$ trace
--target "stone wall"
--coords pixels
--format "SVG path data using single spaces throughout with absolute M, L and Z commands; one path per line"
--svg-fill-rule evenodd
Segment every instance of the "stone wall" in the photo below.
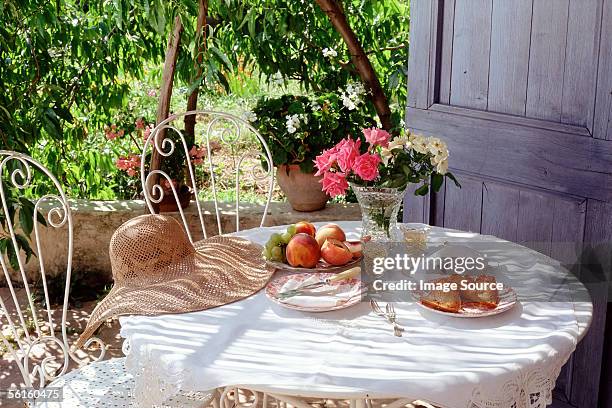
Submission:
M 146 213 L 144 202 L 140 200 L 120 201 L 103 201 L 71 200 L 74 239 L 72 272 L 75 278 L 91 277 L 110 281 L 112 276 L 108 251 L 110 239 L 117 227 L 133 217 Z M 324 209 L 320 211 L 305 213 L 292 210 L 288 203 L 275 203 L 270 204 L 265 224 L 267 226 L 295 223 L 301 220 L 307 220 L 315 222 L 341 220 L 359 220 L 361 215 L 357 204 L 330 204 Z M 67 264 L 67 228 L 57 229 L 40 225 L 40 241 L 46 276 L 52 278 L 65 273 Z M 240 208 L 240 221 L 241 229 L 259 227 L 264 206 L 253 204 L 242 204 Z M 235 204 L 223 203 L 221 210 L 221 226 L 224 233 L 235 232 L 236 215 Z M 202 202 L 202 209 L 206 230 L 209 236 L 218 234 L 218 229 L 213 202 Z M 194 239 L 202 239 L 202 234 L 196 206 L 194 202 L 185 210 L 185 215 Z M 32 258 L 25 268 L 30 283 L 36 281 L 40 275 L 40 258 Z M 13 281 L 20 281 L 19 272 L 11 271 Z M 179 212 L 171 214 L 180 220 Z M 36 242 L 31 245 L 36 250 Z M 1 278 L 0 285 L 5 280 Z

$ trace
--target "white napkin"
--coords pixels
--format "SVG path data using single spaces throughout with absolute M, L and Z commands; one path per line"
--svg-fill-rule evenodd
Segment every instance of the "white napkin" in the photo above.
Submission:
M 308 290 L 302 294 L 290 297 L 281 301 L 284 303 L 302 307 L 317 308 L 323 308 L 334 307 L 348 301 L 351 297 L 359 295 L 360 291 L 360 283 L 355 284 L 325 285 L 313 290 Z M 281 293 L 287 291 L 310 284 L 319 282 L 319 277 L 312 276 L 305 280 L 289 279 L 283 286 L 279 292 Z M 316 294 L 318 293 L 326 293 L 324 294 Z

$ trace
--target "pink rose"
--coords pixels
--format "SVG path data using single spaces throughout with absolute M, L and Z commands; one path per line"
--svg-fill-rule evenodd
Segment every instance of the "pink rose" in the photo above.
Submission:
M 382 159 L 376 154 L 364 153 L 356 158 L 353 168 L 353 171 L 362 179 L 366 181 L 371 181 L 377 178 L 379 174 L 378 167 Z
M 366 128 L 362 130 L 367 142 L 370 144 L 370 148 L 377 146 L 388 147 L 391 136 L 388 132 L 382 129 L 372 128 Z
M 315 161 L 315 167 L 319 170 L 314 174 L 317 176 L 323 175 L 324 173 L 328 171 L 333 167 L 336 162 L 337 158 L 337 148 L 335 147 L 330 149 L 324 150 L 320 155 L 316 156 Z
M 336 148 L 338 149 L 337 158 L 338 165 L 341 171 L 347 174 L 352 168 L 356 158 L 359 156 L 360 140 L 355 141 L 349 137 L 348 137 L 337 144 Z
M 323 191 L 331 197 L 344 194 L 349 186 L 344 174 L 339 172 L 326 172 L 321 180 L 322 186 Z
M 137 129 L 144 129 L 145 125 L 143 118 L 139 118 L 135 121 L 135 125 Z
M 151 97 L 155 97 L 157 94 L 156 90 L 154 89 L 152 89 L 148 91 L 147 95 Z

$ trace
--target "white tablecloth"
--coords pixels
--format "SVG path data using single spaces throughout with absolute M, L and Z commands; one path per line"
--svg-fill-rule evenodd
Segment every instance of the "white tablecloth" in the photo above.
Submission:
M 121 318 L 121 335 L 126 338 L 129 350 L 126 365 L 136 378 L 135 396 L 146 406 L 158 404 L 178 390 L 204 390 L 231 385 L 239 385 L 267 392 L 305 396 L 356 398 L 404 398 L 423 399 L 443 407 L 509 407 L 513 401 L 519 406 L 543 407 L 550 402 L 552 388 L 561 368 L 575 348 L 578 340 L 588 327 L 591 316 L 591 302 L 522 302 L 511 310 L 498 316 L 476 319 L 458 319 L 434 314 L 413 303 L 396 303 L 397 318 L 406 329 L 403 337 L 394 337 L 389 325 L 373 314 L 365 303 L 344 310 L 320 314 L 309 314 L 285 309 L 269 301 L 263 291 L 245 300 L 206 311 L 153 317 L 135 316 Z M 563 274 L 565 270 L 549 258 L 508 242 L 508 270 Z M 430 233 L 431 240 L 473 239 L 502 241 L 495 238 L 434 228 Z M 238 234 L 261 244 L 265 243 L 271 231 L 284 227 L 248 230 Z M 357 236 L 358 222 L 347 222 L 340 225 Z

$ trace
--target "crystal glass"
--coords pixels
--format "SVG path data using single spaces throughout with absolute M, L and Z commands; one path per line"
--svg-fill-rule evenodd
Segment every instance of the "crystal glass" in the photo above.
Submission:
M 390 241 L 400 239 L 397 227 L 397 216 L 405 193 L 405 189 L 389 188 L 367 187 L 359 186 L 351 183 L 351 187 L 355 194 L 359 203 L 362 214 L 362 236 L 369 236 L 375 241 Z

